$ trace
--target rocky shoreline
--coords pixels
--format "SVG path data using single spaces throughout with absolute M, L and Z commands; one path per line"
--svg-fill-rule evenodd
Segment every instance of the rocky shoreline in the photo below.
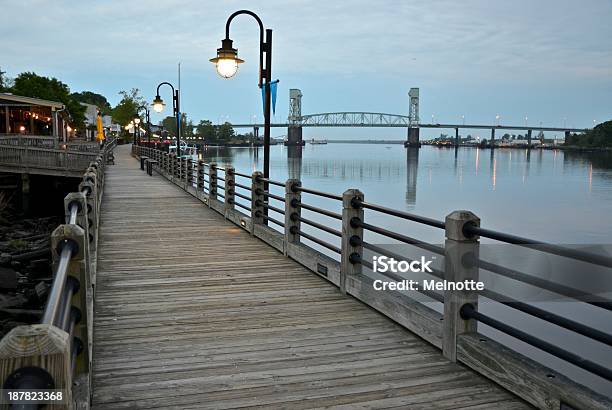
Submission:
M 62 218 L 58 216 L 31 218 L 5 214 L 0 220 L 0 339 L 13 328 L 20 325 L 37 323 L 41 318 L 45 303 L 52 281 L 50 238 L 51 232 L 62 222 Z

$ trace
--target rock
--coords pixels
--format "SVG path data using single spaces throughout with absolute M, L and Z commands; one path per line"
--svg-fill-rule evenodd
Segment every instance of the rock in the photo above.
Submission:
M 0 267 L 0 289 L 5 290 L 13 290 L 17 288 L 18 280 L 17 272 L 12 269 L 4 267 Z
M 2 266 L 6 266 L 10 265 L 12 258 L 11 254 L 3 252 L 3 253 L 0 254 L 0 265 Z
M 12 295 L 4 294 L 0 294 L 0 308 L 14 308 L 12 307 L 18 308 L 23 306 L 27 303 L 27 299 L 23 295 L 19 294 Z
M 41 280 L 34 288 L 34 289 L 38 298 L 41 302 L 46 300 L 49 290 L 50 286 L 46 283 L 42 281 Z
M 31 278 L 39 278 L 52 276 L 51 263 L 50 259 L 37 259 L 35 260 L 31 260 L 29 264 L 27 265 L 26 269 L 28 273 Z

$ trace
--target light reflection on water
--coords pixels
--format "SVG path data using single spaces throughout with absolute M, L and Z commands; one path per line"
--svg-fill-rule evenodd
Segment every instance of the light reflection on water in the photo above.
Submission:
M 442 220 L 453 210 L 467 209 L 479 216 L 484 227 L 548 242 L 563 244 L 612 244 L 612 153 L 583 153 L 554 150 L 534 150 L 461 148 L 457 150 L 424 146 L 420 149 L 406 149 L 401 145 L 354 144 L 329 144 L 325 145 L 308 145 L 302 148 L 271 146 L 271 178 L 280 181 L 290 178 L 300 179 L 305 187 L 338 194 L 350 188 L 357 188 L 364 192 L 366 201 Z M 603 365 L 612 366 L 612 355 L 598 343 L 551 325 L 544 328 L 538 320 L 483 300 L 480 309 L 507 323 L 575 352 Z M 612 385 L 482 325 L 482 332 L 538 360 L 603 393 L 612 392 Z M 543 300 L 533 304 L 612 333 L 612 324 L 601 309 L 568 301 Z M 232 164 L 238 172 L 250 173 L 261 168 L 264 151 L 250 148 L 209 148 L 203 154 L 204 160 Z M 366 210 L 365 221 L 431 243 L 444 243 L 444 231 Z M 337 212 L 341 211 L 341 203 L 329 199 L 303 194 L 302 202 Z M 340 230 L 339 221 L 303 210 L 303 216 Z M 302 229 L 339 247 L 339 238 L 303 225 Z M 580 288 L 590 273 L 581 271 L 566 278 L 568 285 Z M 388 243 L 393 242 L 367 231 L 365 240 L 372 243 Z M 605 274 L 598 278 L 608 283 L 601 292 L 612 290 L 612 281 Z M 272 187 L 276 194 L 282 194 L 282 187 Z M 432 308 L 440 310 L 441 304 L 429 303 Z M 329 254 L 328 250 L 309 243 L 315 248 Z M 554 273 L 550 273 L 548 279 L 554 280 Z

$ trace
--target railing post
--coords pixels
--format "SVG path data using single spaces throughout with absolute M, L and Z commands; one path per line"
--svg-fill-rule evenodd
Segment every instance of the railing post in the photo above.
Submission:
M 205 170 L 205 164 L 203 160 L 199 160 L 197 163 L 197 190 L 200 194 L 204 192 L 204 187 L 205 183 L 204 178 L 205 173 L 204 168 Z
M 458 282 L 466 280 L 473 280 L 478 281 L 478 265 L 475 261 L 479 259 L 479 236 L 466 236 L 463 231 L 464 226 L 469 223 L 480 227 L 480 219 L 470 211 L 459 210 L 447 215 L 445 221 L 445 280 L 452 282 Z M 472 290 L 445 290 L 444 295 L 444 321 L 442 350 L 445 357 L 455 363 L 457 355 L 457 336 L 464 333 L 477 332 L 477 323 L 474 319 L 464 320 L 461 316 L 460 311 L 462 306 L 467 303 L 471 304 L 477 309 L 478 297 L 477 292 Z
M 209 208 L 211 205 L 211 201 L 217 199 L 217 165 L 214 161 L 209 164 Z
M 343 193 L 342 199 L 343 203 L 342 220 L 341 264 L 340 279 L 340 289 L 343 294 L 346 294 L 346 283 L 348 275 L 356 275 L 362 273 L 362 267 L 361 262 L 363 255 L 363 228 L 358 224 L 364 220 L 364 208 L 360 206 L 360 202 L 364 200 L 364 196 L 362 192 L 356 189 L 349 189 Z
M 286 244 L 292 243 L 297 244 L 300 242 L 300 236 L 297 232 L 300 228 L 300 222 L 298 218 L 301 216 L 301 193 L 297 190 L 301 185 L 301 181 L 297 179 L 288 179 L 285 184 L 285 218 L 284 222 L 285 224 L 284 231 Z M 285 257 L 287 254 L 287 246 L 285 246 Z
M 255 225 L 262 225 L 264 221 L 263 217 L 264 213 L 264 182 L 262 181 L 263 173 L 257 171 L 252 174 L 251 199 L 251 213 L 252 229 L 251 233 L 253 236 L 255 229 Z
M 229 211 L 234 209 L 235 199 L 235 176 L 234 172 L 235 168 L 229 165 L 225 165 L 225 193 L 224 191 L 225 198 L 225 216 L 227 217 Z
M 186 187 L 189 188 L 193 187 L 194 175 L 194 163 L 192 159 L 188 157 L 187 162 L 186 183 Z
M 185 190 L 187 186 L 188 163 L 187 158 L 183 157 L 180 160 L 181 169 L 181 173 L 180 178 L 184 185 Z
M 77 308 L 80 314 L 80 320 L 75 324 L 72 343 L 75 349 L 82 343 L 83 348 L 82 353 L 77 356 L 76 363 L 72 363 L 75 369 L 75 375 L 89 373 L 91 365 L 93 334 L 93 323 L 92 319 L 93 307 L 93 299 L 88 297 L 86 284 L 88 283 L 87 274 L 89 262 L 86 259 L 86 244 L 85 231 L 77 225 L 65 224 L 57 227 L 53 232 L 51 236 L 51 243 L 54 271 L 56 270 L 60 259 L 61 249 L 64 244 L 71 243 L 74 248 L 67 270 L 68 276 L 74 278 L 80 285 L 81 290 L 73 294 L 71 301 L 71 305 Z

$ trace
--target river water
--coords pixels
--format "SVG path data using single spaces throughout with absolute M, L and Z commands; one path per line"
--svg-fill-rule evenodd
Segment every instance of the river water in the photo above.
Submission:
M 400 144 L 330 143 L 326 145 L 308 145 L 301 147 L 271 146 L 271 179 L 282 181 L 291 178 L 300 179 L 304 187 L 337 194 L 355 187 L 364 193 L 366 201 L 441 220 L 453 210 L 467 209 L 479 216 L 483 227 L 544 241 L 571 246 L 579 244 L 609 247 L 612 241 L 612 152 L 566 152 L 559 150 L 538 150 L 461 148 L 457 149 L 425 146 L 419 149 L 406 149 Z M 482 239 L 481 254 L 498 261 L 502 259 L 527 273 L 593 293 L 612 298 L 612 277 L 610 271 L 593 270 L 591 266 L 566 267 L 563 273 L 556 262 L 536 260 L 530 254 L 518 255 L 507 249 L 486 248 L 488 240 Z M 602 365 L 612 367 L 612 348 L 504 307 L 489 301 L 482 301 L 479 310 Z M 612 329 L 609 313 L 599 308 L 551 296 L 551 294 L 482 274 L 488 287 L 610 333 Z M 602 393 L 612 395 L 612 384 L 481 324 L 480 331 Z M 231 163 L 238 172 L 249 174 L 263 167 L 263 150 L 248 148 L 222 148 L 210 147 L 202 153 L 203 160 L 222 164 Z M 432 243 L 444 244 L 444 231 L 369 211 L 365 211 L 366 222 Z M 302 202 L 338 212 L 342 211 L 339 201 L 303 194 Z M 340 241 L 332 235 L 302 225 L 303 229 L 338 247 Z M 339 221 L 307 213 L 302 215 L 340 230 Z M 364 238 L 371 243 L 388 244 L 394 242 L 369 233 Z M 442 310 L 438 302 L 426 302 L 435 310 Z M 271 191 L 282 196 L 282 188 L 272 186 Z M 335 256 L 327 249 L 309 243 L 313 247 Z M 271 216 L 283 221 L 282 216 L 272 212 Z M 249 185 L 248 181 L 238 178 L 237 182 Z M 276 206 L 282 209 L 282 204 L 271 201 Z

